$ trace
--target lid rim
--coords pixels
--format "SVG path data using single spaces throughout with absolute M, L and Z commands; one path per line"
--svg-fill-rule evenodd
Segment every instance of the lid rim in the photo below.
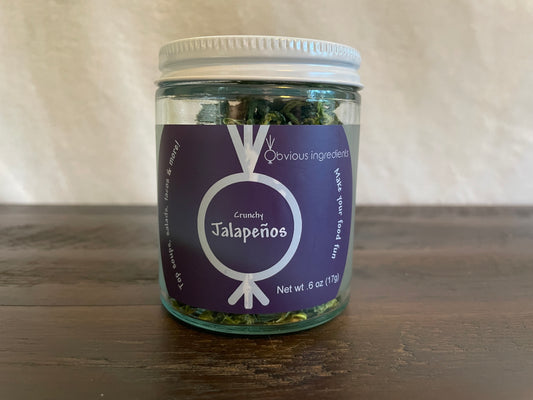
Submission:
M 159 68 L 162 73 L 159 82 L 168 81 L 170 74 L 179 79 L 181 75 L 191 76 L 190 69 L 196 67 L 205 73 L 205 65 L 210 65 L 209 73 L 203 78 L 209 81 L 210 77 L 230 76 L 248 79 L 252 69 L 254 78 L 260 76 L 262 80 L 289 80 L 330 83 L 336 82 L 331 73 L 325 82 L 321 78 L 325 68 L 331 68 L 334 73 L 340 74 L 339 78 L 344 81 L 350 76 L 351 86 L 362 87 L 357 71 L 360 65 L 361 59 L 358 50 L 346 45 L 320 40 L 278 36 L 238 35 L 228 35 L 226 36 L 206 36 L 175 40 L 162 46 L 159 53 Z M 301 74 L 309 79 L 302 79 L 297 75 Z M 286 71 L 285 75 L 279 72 Z M 232 67 L 232 71 L 226 70 Z

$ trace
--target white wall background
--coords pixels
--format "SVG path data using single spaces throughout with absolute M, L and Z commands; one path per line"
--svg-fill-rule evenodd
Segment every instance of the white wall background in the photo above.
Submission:
M 155 203 L 154 81 L 157 77 L 157 57 L 159 46 L 170 40 L 193 36 L 221 34 L 268 34 L 315 38 L 345 43 L 359 49 L 363 57 L 361 75 L 364 85 L 358 191 L 359 204 L 533 204 L 533 0 L 389 0 L 218 0 L 171 1 L 95 0 L 48 1 L 42 0 L 0 1 L 0 203 Z

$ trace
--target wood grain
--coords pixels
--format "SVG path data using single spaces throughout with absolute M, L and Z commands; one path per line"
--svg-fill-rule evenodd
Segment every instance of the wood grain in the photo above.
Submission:
M 389 207 L 359 207 L 357 212 L 352 299 L 345 312 L 331 322 L 308 331 L 288 335 L 264 337 L 236 337 L 213 334 L 183 325 L 169 316 L 159 304 L 157 281 L 157 231 L 154 207 L 48 207 L 0 206 L 0 399 L 237 399 L 255 397 L 262 399 L 312 398 L 328 399 L 533 399 L 533 208 Z

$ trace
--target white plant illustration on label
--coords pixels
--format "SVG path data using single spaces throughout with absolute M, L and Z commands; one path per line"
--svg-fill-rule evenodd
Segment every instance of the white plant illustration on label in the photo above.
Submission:
M 255 141 L 253 139 L 253 125 L 244 125 L 244 136 L 242 141 L 236 125 L 228 125 L 227 128 L 243 171 L 243 172 L 230 175 L 223 178 L 212 185 L 205 194 L 200 205 L 197 222 L 200 244 L 207 258 L 216 269 L 224 275 L 241 283 L 228 299 L 229 305 L 235 305 L 240 298 L 244 297 L 244 309 L 253 309 L 253 298 L 256 297 L 263 306 L 269 305 L 270 300 L 259 287 L 256 282 L 272 277 L 285 268 L 295 254 L 300 241 L 302 230 L 302 219 L 299 206 L 294 196 L 287 187 L 277 180 L 267 175 L 254 172 L 260 153 L 265 141 L 269 126 L 264 124 L 259 127 Z M 245 273 L 236 271 L 222 263 L 213 252 L 208 242 L 205 227 L 205 220 L 208 207 L 215 195 L 223 189 L 231 185 L 243 182 L 251 182 L 263 184 L 271 188 L 281 195 L 289 206 L 293 217 L 294 227 L 292 238 L 289 246 L 286 252 L 276 263 L 262 271 L 251 273 Z
M 276 153 L 273 149 L 273 147 L 275 140 L 270 134 L 269 136 L 266 140 L 268 148 L 269 149 L 265 151 L 264 156 L 265 160 L 270 164 L 276 159 Z

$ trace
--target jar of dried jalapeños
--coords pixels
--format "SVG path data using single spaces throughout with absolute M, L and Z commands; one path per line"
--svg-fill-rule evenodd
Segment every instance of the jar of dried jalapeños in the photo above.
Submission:
M 159 56 L 161 75 L 156 97 L 158 200 L 160 251 L 159 271 L 162 303 L 172 315 L 192 325 L 220 332 L 243 334 L 276 334 L 302 330 L 324 323 L 340 313 L 349 301 L 354 229 L 355 187 L 359 134 L 360 82 L 358 74 L 360 54 L 352 47 L 324 41 L 271 36 L 217 36 L 178 40 L 162 46 Z

